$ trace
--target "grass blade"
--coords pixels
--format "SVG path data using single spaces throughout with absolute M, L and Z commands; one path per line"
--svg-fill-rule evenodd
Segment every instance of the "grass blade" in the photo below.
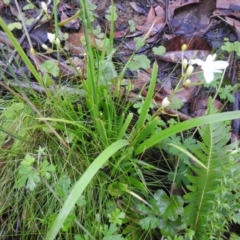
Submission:
M 233 112 L 227 112 L 214 114 L 193 119 L 191 119 L 168 128 L 168 129 L 161 131 L 157 134 L 154 135 L 150 138 L 145 141 L 140 145 L 136 148 L 135 153 L 136 155 L 141 153 L 145 151 L 147 149 L 151 147 L 170 136 L 171 136 L 189 129 L 203 125 L 217 122 L 233 120 L 234 119 L 240 118 L 240 111 L 235 111 Z
M 0 16 L 0 25 L 3 29 L 12 43 L 14 47 L 15 47 L 22 59 L 33 75 L 37 80 L 40 84 L 41 82 L 41 78 L 39 74 L 31 62 L 28 57 L 25 53 L 23 49 L 20 45 L 19 43 L 7 26 L 6 24 Z

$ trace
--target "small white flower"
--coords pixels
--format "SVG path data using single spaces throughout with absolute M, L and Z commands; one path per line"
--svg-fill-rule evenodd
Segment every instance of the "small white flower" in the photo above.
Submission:
M 166 96 L 162 101 L 162 107 L 165 108 L 169 106 L 170 102 L 168 98 Z
M 54 42 L 56 37 L 55 34 L 51 33 L 48 32 L 47 35 L 48 38 L 51 43 L 53 43 Z
M 229 63 L 226 61 L 214 61 L 216 57 L 216 54 L 212 54 L 214 55 L 208 55 L 208 58 L 207 56 L 206 61 L 203 61 L 200 59 L 191 60 L 191 64 L 196 64 L 200 66 L 203 71 L 204 76 L 206 83 L 211 83 L 214 79 L 214 73 L 222 73 L 222 71 L 228 67 Z

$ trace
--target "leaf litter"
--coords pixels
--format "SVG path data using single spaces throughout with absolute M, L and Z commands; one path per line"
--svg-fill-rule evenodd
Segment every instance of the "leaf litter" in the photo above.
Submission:
M 117 15 L 114 34 L 116 51 L 115 56 L 122 64 L 126 63 L 132 53 L 137 51 L 130 69 L 134 78 L 125 75 L 125 82 L 131 82 L 134 89 L 143 89 L 150 80 L 151 69 L 150 64 L 156 60 L 159 66 L 157 95 L 155 101 L 157 106 L 161 106 L 161 102 L 164 97 L 173 93 L 168 89 L 173 89 L 180 74 L 179 67 L 183 57 L 189 60 L 196 58 L 205 60 L 212 51 L 219 51 L 220 46 L 224 43 L 226 36 L 232 42 L 239 40 L 240 33 L 239 8 L 240 3 L 236 1 L 219 0 L 215 1 L 201 0 L 180 0 L 138 1 L 124 2 L 116 0 L 115 4 Z M 37 1 L 32 5 L 23 0 L 19 6 L 13 3 L 7 4 L 0 0 L 0 6 L 1 16 L 8 25 L 12 24 L 14 36 L 20 40 L 24 49 L 29 52 L 30 46 L 26 38 L 20 39 L 24 31 L 21 22 L 17 19 L 20 15 L 18 7 L 21 8 L 24 19 L 28 22 L 27 29 L 34 49 L 44 53 L 34 56 L 34 61 L 37 69 L 41 71 L 40 65 L 51 60 L 60 66 L 58 71 L 52 75 L 53 79 L 60 78 L 64 81 L 68 79 L 75 78 L 79 80 L 86 77 L 86 68 L 84 58 L 85 50 L 83 23 L 78 18 L 80 7 L 77 2 L 60 1 L 58 5 L 59 21 L 59 36 L 64 52 L 60 54 L 60 59 L 57 59 L 57 55 L 52 49 L 52 45 L 48 38 L 48 33 L 54 33 L 53 20 L 45 17 L 41 10 L 41 2 Z M 109 32 L 109 22 L 106 18 L 108 8 L 111 4 L 110 0 L 98 1 L 94 0 L 87 6 L 95 12 L 95 17 L 91 16 L 96 33 Z M 200 87 L 189 87 L 181 90 L 177 95 L 184 104 L 197 99 L 196 88 L 201 100 L 205 90 Z M 101 34 L 91 34 L 90 39 L 92 47 L 102 51 L 103 41 Z M 159 54 L 155 54 L 154 47 L 165 46 L 166 52 Z M 0 42 L 12 49 L 12 44 L 4 37 L 0 38 Z M 145 72 L 145 79 L 142 83 L 140 71 L 135 72 L 139 67 Z M 137 39 L 146 43 L 141 48 L 137 47 Z M 199 80 L 193 75 L 189 77 L 193 83 Z M 47 2 L 49 14 L 51 14 L 51 1 Z M 187 47 L 182 56 L 182 47 L 185 43 Z M 189 110 L 189 117 L 197 115 Z M 19 74 L 21 70 L 15 67 L 15 73 Z M 240 129 L 234 129 L 235 133 L 239 134 Z M 199 72 L 199 67 L 194 69 Z M 38 21 L 33 22 L 38 17 Z M 232 30 L 228 30 L 231 25 Z M 4 36 L 3 31 L 0 36 Z

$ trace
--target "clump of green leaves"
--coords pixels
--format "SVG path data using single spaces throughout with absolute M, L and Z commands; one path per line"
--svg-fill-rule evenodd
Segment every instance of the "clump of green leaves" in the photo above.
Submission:
M 238 41 L 232 42 L 234 43 L 230 42 L 229 41 L 227 38 L 221 48 L 223 50 L 229 52 L 236 52 L 237 56 L 240 56 L 240 42 Z
M 37 185 L 41 183 L 41 178 L 49 179 L 51 176 L 51 174 L 55 172 L 55 166 L 51 164 L 45 159 L 42 161 L 37 162 L 36 158 L 28 154 L 27 154 L 24 159 L 25 160 L 22 160 L 18 169 L 18 177 L 16 181 L 15 186 L 16 188 L 20 188 L 24 187 L 29 190 L 31 191 L 35 189 Z

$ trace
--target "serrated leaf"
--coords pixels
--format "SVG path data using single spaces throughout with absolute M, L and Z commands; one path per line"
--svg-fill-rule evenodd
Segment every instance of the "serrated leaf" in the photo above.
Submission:
M 141 68 L 143 69 L 147 69 L 150 68 L 150 60 L 146 57 L 148 56 L 142 55 L 135 55 L 129 65 L 129 68 L 134 71 Z
M 71 182 L 70 178 L 65 175 L 64 175 L 59 178 L 57 183 L 55 184 L 54 188 L 57 195 L 64 198 L 64 200 L 67 196 L 68 195 L 71 184 Z
M 154 229 L 159 225 L 159 219 L 152 215 L 150 215 L 140 220 L 139 223 L 142 228 L 143 229 L 147 231 L 147 230 Z
M 109 220 L 110 223 L 114 223 L 120 225 L 122 224 L 122 219 L 126 218 L 125 217 L 125 213 L 120 211 L 117 207 L 114 212 L 113 211 Z
M 98 85 L 101 86 L 106 86 L 112 84 L 112 80 L 117 77 L 117 73 L 115 69 L 115 65 L 113 63 L 111 59 L 109 59 L 101 61 L 100 70 L 100 76 L 98 80 Z
M 55 77 L 59 76 L 60 70 L 56 61 L 50 60 L 46 60 L 45 62 L 40 65 L 40 70 L 44 73 L 49 73 L 53 75 Z
M 158 227 L 159 227 L 161 232 L 163 236 L 172 237 L 173 237 L 178 234 L 177 233 L 179 228 L 179 227 L 181 224 L 180 220 L 178 220 L 174 222 L 168 220 L 162 219 L 160 219 L 159 222 Z
M 233 221 L 236 223 L 240 224 L 240 212 L 238 212 L 234 214 L 233 217 Z
M 128 21 L 130 32 L 134 32 L 136 29 L 136 25 L 134 21 L 132 20 L 130 20 Z
M 134 40 L 135 44 L 135 48 L 138 49 L 139 49 L 145 45 L 145 41 L 144 38 L 140 37 L 135 37 Z
M 79 207 L 81 207 L 85 205 L 86 205 L 87 202 L 85 196 L 83 195 L 82 194 L 76 203 Z
M 119 235 L 114 235 L 108 236 L 103 238 L 103 240 L 123 240 L 126 238 L 123 238 L 121 234 L 117 234 Z
M 162 215 L 165 211 L 167 208 L 169 204 L 169 198 L 166 193 L 162 190 L 158 190 L 154 195 L 153 201 L 151 201 L 152 205 L 156 211 L 160 213 Z
M 30 172 L 29 172 L 27 176 L 28 178 L 27 177 L 26 189 L 29 189 L 30 191 L 34 190 L 37 185 L 38 182 L 39 184 L 40 180 L 39 173 L 37 172 L 32 171 Z
M 173 221 L 177 220 L 179 214 L 180 216 L 183 212 L 183 203 L 184 203 L 183 199 L 179 196 L 174 196 L 174 195 L 170 197 L 170 201 L 168 206 L 163 214 L 163 217 L 166 219 L 170 219 L 168 220 Z
M 155 55 L 164 55 L 162 54 L 166 53 L 166 48 L 164 46 L 160 46 L 158 47 L 153 47 L 153 51 Z
M 105 16 L 107 20 L 111 22 L 112 21 L 116 21 L 116 20 L 118 16 L 117 17 L 116 7 L 112 5 L 111 4 L 107 10 L 107 14 Z
M 137 209 L 141 215 L 144 215 L 149 214 L 147 215 L 151 214 L 154 214 L 154 211 L 146 205 L 144 204 L 137 204 L 136 209 L 137 207 Z
M 180 99 L 174 96 L 171 98 L 171 104 L 170 102 L 169 108 L 174 109 L 176 110 L 181 108 L 183 105 L 183 101 Z
M 33 157 L 28 154 L 27 154 L 24 159 L 21 163 L 21 165 L 29 165 L 29 166 L 33 164 L 35 162 L 35 158 Z
M 40 167 L 40 171 L 39 171 L 41 176 L 47 178 L 45 179 L 49 179 L 51 175 L 51 173 L 55 172 L 56 167 L 54 165 L 50 164 L 49 163 L 47 160 L 43 160 L 45 161 L 41 162 Z
M 77 217 L 73 214 L 69 214 L 64 222 L 62 226 L 62 230 L 63 232 L 67 232 L 72 225 L 74 221 L 76 218 Z
M 118 229 L 116 225 L 117 224 L 111 223 L 113 224 L 109 224 L 111 225 L 109 226 L 105 224 L 102 231 L 105 237 L 106 236 L 110 236 L 114 234 Z
M 24 104 L 22 103 L 14 103 L 11 105 L 11 109 L 12 109 L 17 112 L 22 110 L 24 108 Z

